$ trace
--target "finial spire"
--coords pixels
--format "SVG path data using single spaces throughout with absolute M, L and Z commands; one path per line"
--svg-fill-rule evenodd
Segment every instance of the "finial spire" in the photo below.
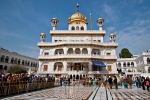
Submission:
M 77 2 L 76 11 L 77 12 L 79 12 L 79 6 Z
M 90 25 L 92 31 L 92 14 L 90 12 Z

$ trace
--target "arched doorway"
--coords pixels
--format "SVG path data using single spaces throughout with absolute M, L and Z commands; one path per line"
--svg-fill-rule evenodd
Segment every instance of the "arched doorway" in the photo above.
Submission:
M 54 65 L 54 70 L 57 71 L 63 71 L 63 63 L 61 62 L 55 62 Z
M 150 73 L 150 66 L 148 69 L 148 73 Z

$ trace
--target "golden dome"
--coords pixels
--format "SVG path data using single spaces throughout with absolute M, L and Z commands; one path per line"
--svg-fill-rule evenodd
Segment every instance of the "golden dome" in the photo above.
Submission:
M 104 19 L 100 17 L 100 18 L 97 19 L 99 20 L 104 20 Z
M 80 13 L 78 8 L 79 6 L 77 4 L 77 9 L 76 13 L 75 13 L 70 17 L 68 19 L 68 24 L 87 24 L 87 18 L 83 15 Z
M 53 16 L 52 20 L 58 20 L 58 18 L 54 17 Z
M 43 32 L 39 35 L 41 36 L 45 36 L 46 38 L 46 34 Z
M 110 35 L 111 36 L 116 36 L 113 31 Z

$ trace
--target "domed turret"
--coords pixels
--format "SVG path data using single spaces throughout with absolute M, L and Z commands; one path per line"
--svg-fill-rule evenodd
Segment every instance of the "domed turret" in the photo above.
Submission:
M 76 14 L 75 12 L 71 17 L 68 18 L 68 24 L 89 24 L 87 22 L 87 18 L 79 12 L 79 5 L 77 4 L 76 8 L 77 6 L 76 10 Z
M 113 42 L 115 42 L 116 38 L 116 34 L 115 36 L 114 32 L 112 32 L 109 37 L 110 37 L 110 41 Z
M 104 19 L 100 17 L 100 18 L 97 19 L 97 24 L 99 28 L 99 30 L 103 30 L 102 29 L 104 25 Z
M 56 28 L 58 24 L 59 20 L 55 17 L 53 19 L 52 17 L 51 23 L 54 31 L 55 29 L 56 31 Z
M 40 34 L 40 38 L 41 42 L 45 42 L 46 38 L 46 36 L 45 32 L 43 32 Z

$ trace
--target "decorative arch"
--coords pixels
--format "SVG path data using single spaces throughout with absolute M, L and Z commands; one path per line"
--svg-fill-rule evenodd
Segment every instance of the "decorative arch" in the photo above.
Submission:
M 78 27 L 77 25 L 76 30 L 79 30 L 79 26 Z
M 118 66 L 119 67 L 121 67 L 121 63 L 119 61 Z
M 9 58 L 10 57 L 6 56 L 5 61 L 5 63 L 9 63 Z
M 4 68 L 4 70 L 7 70 L 8 69 L 6 65 Z
M 150 64 L 150 57 L 148 57 L 147 60 L 147 64 Z
M 22 65 L 24 65 L 25 64 L 23 59 L 22 61 Z
M 64 54 L 64 50 L 62 49 L 56 49 L 55 52 L 56 56 L 58 54 Z
M 81 30 L 84 30 L 84 27 L 82 25 Z
M 82 50 L 82 54 L 88 54 L 88 52 L 87 48 L 83 48 Z
M 63 63 L 61 62 L 55 62 L 54 65 L 54 69 L 53 67 L 54 71 L 63 71 Z
M 18 64 L 22 63 L 21 62 L 20 58 L 19 60 L 18 58 Z
M 11 60 L 11 64 L 14 64 L 14 58 L 12 56 Z
M 17 58 L 15 58 L 14 63 L 17 64 Z
M 127 66 L 130 67 L 130 62 L 129 63 L 128 61 Z
M 31 68 L 33 66 L 33 62 L 31 62 Z
M 92 49 L 91 54 L 97 55 L 101 55 L 101 53 L 99 49 Z
M 124 61 L 123 66 L 124 67 L 126 67 L 126 63 Z
M 75 54 L 80 54 L 81 52 L 79 48 L 76 48 L 75 50 Z
M 67 54 L 73 54 L 73 49 L 71 48 L 69 48 L 67 52 Z
M 131 62 L 131 66 L 134 67 L 134 62 Z
M 148 73 L 150 73 L 150 67 L 148 67 Z
M 30 64 L 30 62 L 28 60 L 27 66 L 31 65 Z
M 75 30 L 75 28 L 76 27 L 72 26 L 71 30 Z
M 1 57 L 1 62 L 4 62 L 5 58 L 5 56 L 3 54 Z
M 72 75 L 70 75 L 70 79 L 72 79 Z

